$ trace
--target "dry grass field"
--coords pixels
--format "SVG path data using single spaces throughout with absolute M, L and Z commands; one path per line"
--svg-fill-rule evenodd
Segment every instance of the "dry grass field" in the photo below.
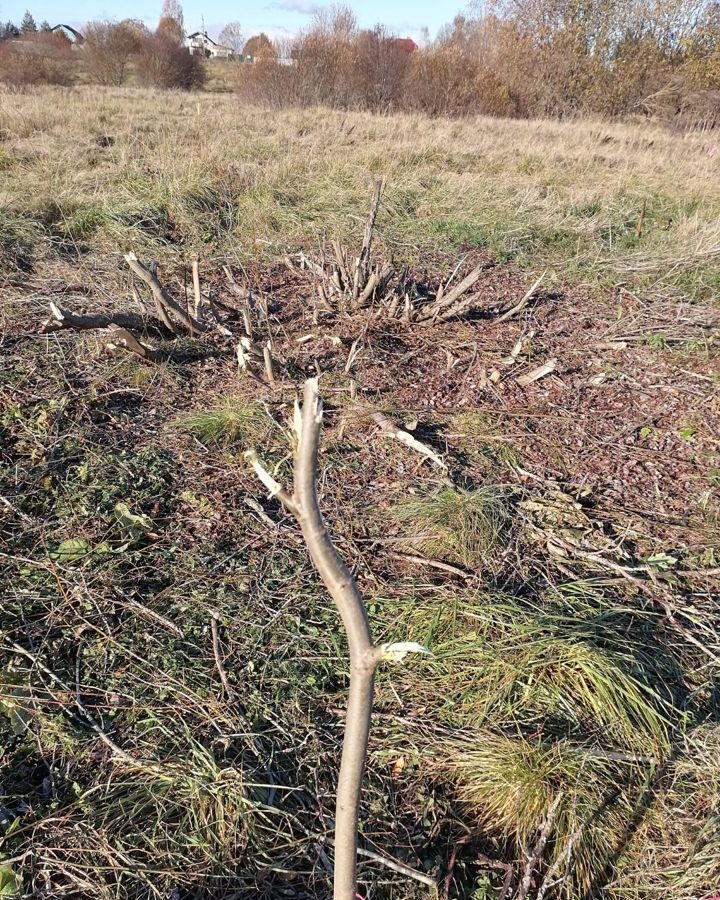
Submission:
M 387 178 L 387 194 L 379 231 L 389 251 L 416 258 L 429 247 L 484 246 L 525 263 L 573 271 L 581 280 L 625 279 L 645 286 L 679 288 L 690 297 L 708 297 L 718 288 L 717 262 L 720 251 L 720 185 L 714 135 L 675 135 L 645 123 L 619 124 L 481 119 L 448 121 L 409 116 L 382 117 L 333 111 L 268 111 L 241 107 L 230 94 L 188 95 L 93 87 L 70 89 L 45 88 L 29 94 L 4 94 L 0 100 L 0 123 L 5 262 L 43 251 L 53 239 L 90 247 L 94 259 L 131 247 L 178 263 L 197 251 L 205 258 L 220 253 L 245 264 L 328 234 L 351 233 L 364 213 L 373 174 Z M 648 207 L 641 239 L 635 229 L 644 202 Z
M 126 900 L 329 897 L 334 792 L 347 686 L 346 650 L 334 609 L 313 571 L 296 524 L 248 471 L 242 452 L 255 447 L 281 482 L 290 481 L 289 416 L 303 377 L 318 373 L 326 405 L 319 498 L 333 537 L 364 592 L 376 640 L 419 640 L 433 655 L 380 671 L 362 811 L 360 882 L 367 899 L 694 900 L 716 896 L 720 882 L 719 666 L 720 486 L 720 158 L 717 134 L 674 134 L 647 123 L 462 120 L 242 108 L 233 96 L 81 87 L 0 94 L 0 589 L 0 896 Z M 376 254 L 394 264 L 407 316 L 388 317 L 382 303 L 358 310 L 322 308 L 312 270 L 299 264 L 298 250 L 315 257 L 336 238 L 358 249 L 375 177 L 386 180 L 377 223 Z M 179 309 L 193 302 L 191 263 L 198 257 L 202 290 L 223 328 L 174 336 L 146 311 L 147 298 L 122 256 L 129 251 L 151 264 Z M 54 304 L 66 312 L 143 316 L 148 359 L 111 347 L 107 329 L 42 328 Z M 456 284 L 478 266 L 481 271 L 462 316 L 432 323 L 411 320 L 443 283 Z M 273 345 L 274 385 L 259 366 L 239 370 L 236 346 L 247 291 L 252 297 L 254 340 Z M 433 455 L 422 456 L 377 428 L 377 412 L 413 434 Z

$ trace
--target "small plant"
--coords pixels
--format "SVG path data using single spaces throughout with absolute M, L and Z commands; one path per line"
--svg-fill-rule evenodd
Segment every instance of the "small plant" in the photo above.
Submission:
M 563 875 L 571 874 L 572 880 L 583 888 L 588 886 L 602 859 L 607 859 L 613 848 L 617 830 L 622 824 L 621 810 L 608 801 L 607 782 L 612 777 L 616 783 L 628 779 L 617 762 L 589 757 L 580 749 L 561 743 L 546 745 L 539 742 L 492 732 L 480 732 L 464 738 L 439 743 L 434 747 L 435 765 L 455 778 L 459 799 L 473 810 L 479 824 L 521 847 L 531 847 L 534 838 L 547 823 L 552 823 L 552 844 L 559 852 L 557 862 Z M 594 819 L 592 842 L 584 840 L 583 823 Z M 569 845 L 572 850 L 565 861 L 561 856 Z
M 251 446 L 261 442 L 267 437 L 272 428 L 272 423 L 264 409 L 256 404 L 248 404 L 240 400 L 227 399 L 216 407 L 190 413 L 178 422 L 181 427 L 199 439 L 202 443 L 226 446 L 238 442 Z
M 407 538 L 415 547 L 432 556 L 449 557 L 467 567 L 476 567 L 486 561 L 499 540 L 506 521 L 506 515 L 501 490 L 493 486 L 487 486 L 471 491 L 460 491 L 449 487 L 433 496 L 408 500 L 394 509 L 394 516 L 399 523 L 412 526 L 412 535 Z

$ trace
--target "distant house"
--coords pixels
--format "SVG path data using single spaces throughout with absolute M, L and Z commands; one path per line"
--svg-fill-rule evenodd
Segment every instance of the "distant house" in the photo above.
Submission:
M 206 32 L 198 32 L 188 35 L 185 39 L 184 44 L 188 49 L 191 55 L 199 55 L 208 58 L 230 58 L 235 55 L 234 51 L 230 48 L 221 45 L 212 40 Z
M 63 24 L 58 24 L 50 29 L 51 33 L 58 35 L 62 35 L 68 39 L 72 45 L 81 46 L 84 42 L 84 38 L 82 34 L 70 26 Z
M 392 47 L 407 53 L 410 54 L 418 50 L 418 46 L 414 40 L 410 38 L 391 38 L 390 41 Z

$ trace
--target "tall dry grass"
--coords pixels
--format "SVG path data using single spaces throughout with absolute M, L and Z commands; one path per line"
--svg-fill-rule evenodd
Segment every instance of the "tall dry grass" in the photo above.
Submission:
M 4 211 L 4 265 L 12 267 L 12 248 L 20 246 L 36 258 L 53 259 L 53 247 L 68 241 L 91 248 L 96 258 L 130 248 L 146 248 L 163 259 L 220 253 L 244 260 L 282 252 L 287 246 L 316 241 L 319 234 L 353 234 L 366 207 L 371 178 L 381 174 L 387 181 L 386 201 L 378 225 L 381 240 L 412 258 L 413 248 L 485 246 L 523 262 L 541 262 L 591 278 L 602 277 L 679 287 L 691 296 L 715 290 L 720 249 L 720 183 L 713 137 L 695 133 L 678 135 L 642 120 L 623 124 L 592 121 L 507 120 L 484 117 L 442 122 L 417 114 L 380 115 L 326 110 L 267 110 L 241 104 L 232 95 L 198 95 L 87 86 L 69 90 L 44 87 L 20 95 L 7 91 L 0 93 L 0 164 L 3 170 L 0 201 Z M 641 238 L 635 234 L 642 203 L 648 205 Z

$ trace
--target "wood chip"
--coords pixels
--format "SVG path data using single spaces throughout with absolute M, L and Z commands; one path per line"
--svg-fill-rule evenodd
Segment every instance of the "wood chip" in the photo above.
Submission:
M 551 358 L 547 362 L 528 373 L 517 378 L 517 383 L 524 387 L 534 382 L 543 378 L 555 370 L 557 363 L 557 358 Z
M 601 341 L 594 344 L 593 347 L 599 350 L 623 350 L 627 349 L 627 341 Z

